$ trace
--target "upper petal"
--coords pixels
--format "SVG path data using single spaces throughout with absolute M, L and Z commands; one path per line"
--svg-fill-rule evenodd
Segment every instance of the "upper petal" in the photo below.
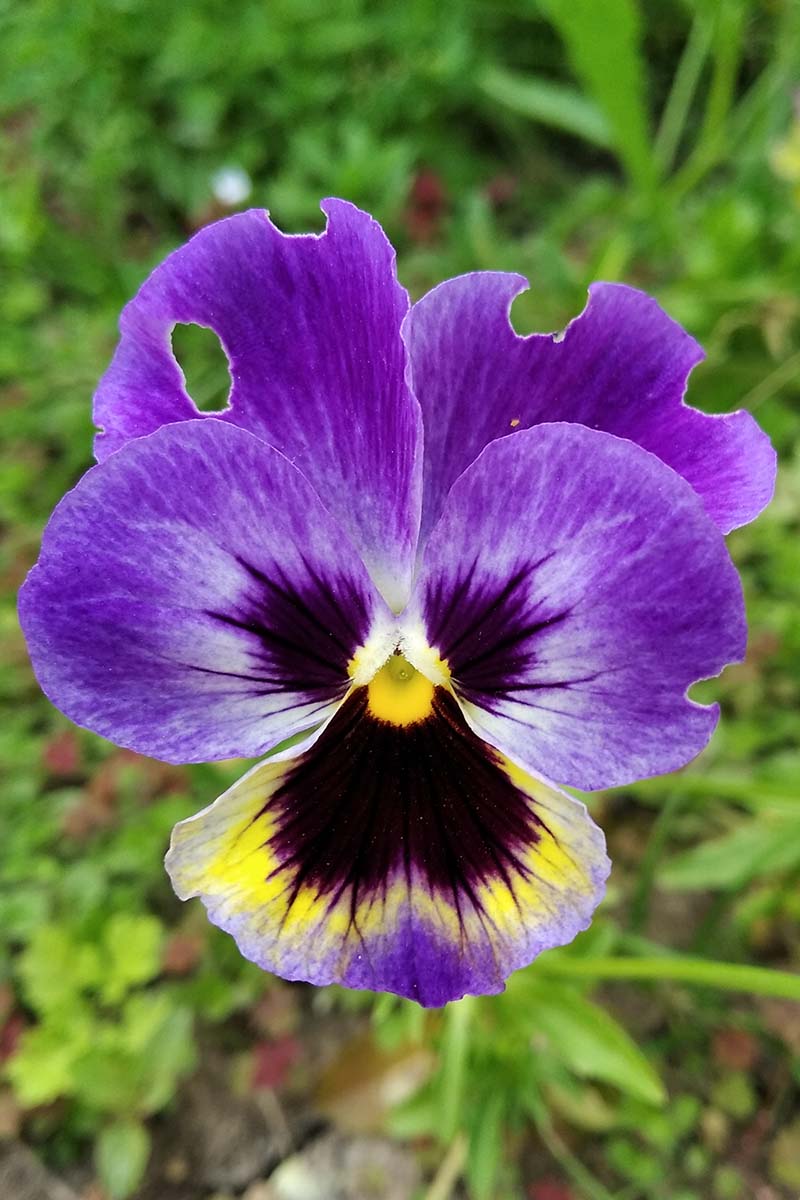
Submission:
M 703 707 L 687 699 L 686 688 L 743 656 L 746 636 L 741 586 L 719 530 L 709 519 L 692 488 L 671 469 L 633 443 L 576 425 L 552 423 L 493 442 L 455 484 L 427 547 L 408 617 L 410 643 L 416 628 L 449 668 L 453 686 L 474 729 L 492 743 L 542 776 L 585 789 L 616 785 L 682 766 L 705 745 L 717 721 L 717 707 Z
M 243 427 L 275 446 L 302 470 L 357 546 L 380 589 L 395 608 L 404 604 L 417 540 L 420 487 L 417 448 L 420 426 L 419 407 L 404 382 L 405 353 L 399 330 L 409 302 L 396 278 L 394 252 L 379 225 L 369 215 L 342 201 L 326 200 L 327 228 L 323 235 L 283 235 L 260 209 L 240 214 L 206 227 L 156 269 L 122 313 L 120 344 L 95 396 L 95 421 L 103 428 L 95 443 L 100 461 L 131 439 L 151 433 L 164 424 L 202 416 L 186 392 L 184 378 L 172 352 L 170 336 L 176 322 L 208 326 L 219 335 L 229 359 L 232 381 L 229 409 L 217 417 Z
M 128 445 L 86 475 L 58 506 L 45 532 L 41 553 L 20 594 L 20 617 L 37 677 L 48 697 L 74 721 L 137 751 L 176 762 L 261 754 L 275 744 L 328 718 L 349 689 L 348 662 L 374 626 L 390 616 L 351 543 L 318 499 L 309 482 L 281 454 L 243 430 L 215 420 L 172 425 Z
M 422 408 L 425 425 L 425 450 L 422 531 L 426 537 L 440 513 L 450 486 L 490 441 L 541 422 L 571 421 L 636 441 L 683 475 L 697 491 L 714 521 L 726 532 L 753 519 L 768 504 L 774 488 L 775 456 L 770 443 L 747 411 L 711 417 L 682 403 L 689 372 L 704 357 L 700 346 L 646 294 L 624 285 L 600 283 L 591 285 L 589 303 L 561 335 L 518 336 L 508 320 L 511 302 L 528 284 L 520 275 L 488 272 L 453 278 L 434 289 L 413 307 L 404 324 L 413 387 Z

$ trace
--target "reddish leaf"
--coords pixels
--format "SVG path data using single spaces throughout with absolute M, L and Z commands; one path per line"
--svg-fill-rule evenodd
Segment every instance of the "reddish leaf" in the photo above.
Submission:
M 748 1071 L 752 1069 L 760 1056 L 760 1046 L 755 1036 L 744 1030 L 733 1028 L 726 1028 L 716 1031 L 712 1043 L 712 1054 L 715 1062 L 722 1066 L 731 1070 Z
M 0 984 L 0 1028 L 14 1009 L 15 999 L 14 993 L 11 987 L 7 982 Z
M 27 1022 L 21 1013 L 16 1012 L 11 1014 L 0 1029 L 0 1064 L 8 1061 L 16 1052 L 20 1038 L 27 1026 Z
M 169 938 L 164 947 L 162 958 L 162 969 L 165 974 L 175 976 L 184 976 L 190 973 L 196 967 L 202 956 L 205 944 L 203 937 L 198 934 L 176 933 Z
M 66 777 L 72 776 L 78 772 L 81 764 L 80 759 L 80 748 L 77 736 L 74 730 L 66 729 L 49 740 L 43 748 L 42 759 L 45 769 L 52 775 Z
M 300 1042 L 291 1035 L 280 1039 L 258 1043 L 254 1048 L 252 1083 L 253 1088 L 278 1089 L 284 1084 L 292 1067 L 299 1061 L 302 1051 Z
M 76 802 L 64 813 L 61 823 L 64 835 L 78 842 L 86 841 L 93 833 L 113 825 L 115 816 L 113 796 L 102 787 L 97 787 L 93 779 Z
M 297 1030 L 300 1018 L 298 991 L 276 979 L 270 982 L 269 988 L 253 1007 L 250 1013 L 250 1021 L 255 1032 L 268 1039 L 280 1038 L 293 1033 Z
M 554 1177 L 549 1177 L 533 1183 L 529 1187 L 530 1200 L 575 1200 L 574 1195 L 568 1185 Z
M 405 223 L 409 238 L 416 243 L 430 243 L 438 237 L 447 206 L 446 191 L 440 175 L 431 169 L 425 168 L 418 172 L 412 183 L 405 213 Z
M 489 181 L 485 188 L 485 194 L 491 205 L 496 208 L 500 208 L 509 203 L 517 193 L 519 184 L 517 177 L 509 174 L 498 174 Z

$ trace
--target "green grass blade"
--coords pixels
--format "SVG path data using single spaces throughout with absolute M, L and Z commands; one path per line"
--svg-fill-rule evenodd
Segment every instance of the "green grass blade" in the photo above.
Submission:
M 661 173 L 666 175 L 672 167 L 686 125 L 686 121 L 712 41 L 712 23 L 706 14 L 698 13 L 692 25 L 676 71 L 668 98 L 663 110 L 654 144 L 654 154 Z
M 577 136 L 598 147 L 609 147 L 612 139 L 608 121 L 595 103 L 570 86 L 538 78 L 520 75 L 491 64 L 480 74 L 477 81 L 478 88 L 487 98 L 524 117 Z
M 652 193 L 656 180 L 656 163 L 652 153 L 648 128 L 649 118 L 645 101 L 644 59 L 640 42 L 640 13 L 635 0 L 544 0 L 543 9 L 564 40 L 573 68 L 589 95 L 594 99 L 608 122 L 614 147 L 634 188 L 642 194 Z
M 716 19 L 713 37 L 713 71 L 700 132 L 691 154 L 674 179 L 671 189 L 672 199 L 676 203 L 692 191 L 708 172 L 724 158 L 728 148 L 727 125 L 735 95 L 736 82 L 744 47 L 745 24 L 748 11 L 746 0 L 728 0 L 716 9 Z
M 650 958 L 623 957 L 581 958 L 560 955 L 556 957 L 543 956 L 539 961 L 539 971 L 555 978 L 583 978 L 589 980 L 613 979 L 618 980 L 665 981 L 795 1000 L 800 1001 L 800 975 L 764 967 L 669 955 Z

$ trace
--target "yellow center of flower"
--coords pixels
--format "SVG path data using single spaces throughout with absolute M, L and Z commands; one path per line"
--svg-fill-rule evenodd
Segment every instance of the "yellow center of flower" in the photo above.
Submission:
M 423 720 L 431 714 L 433 702 L 434 685 L 427 677 L 419 672 L 401 654 L 393 654 L 380 669 L 368 684 L 368 711 L 374 718 L 400 726 L 409 725 Z

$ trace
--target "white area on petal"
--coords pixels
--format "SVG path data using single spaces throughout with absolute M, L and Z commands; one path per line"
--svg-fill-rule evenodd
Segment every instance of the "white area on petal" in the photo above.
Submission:
M 348 670 L 353 686 L 363 686 L 368 684 L 397 648 L 400 638 L 399 632 L 395 620 L 387 617 L 376 622 L 365 643 L 358 649 L 349 663 Z
M 393 654 L 401 655 L 419 672 L 437 686 L 448 686 L 450 674 L 447 664 L 442 659 L 437 649 L 430 646 L 426 638 L 424 626 L 421 620 L 406 620 L 387 617 L 376 623 L 365 642 L 356 652 L 350 662 L 348 669 L 352 685 L 356 687 L 368 685 Z
M 413 666 L 436 685 L 446 686 L 450 679 L 450 672 L 446 663 L 442 659 L 437 649 L 429 645 L 424 626 L 421 620 L 403 623 L 400 630 L 400 651 Z

